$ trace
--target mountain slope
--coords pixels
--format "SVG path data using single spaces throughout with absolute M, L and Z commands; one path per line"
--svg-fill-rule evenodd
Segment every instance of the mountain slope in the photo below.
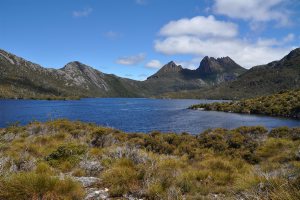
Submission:
M 198 77 L 191 76 L 189 72 L 194 72 L 194 70 L 183 69 L 181 65 L 177 65 L 172 61 L 162 67 L 158 72 L 151 76 L 145 81 L 143 82 L 144 88 L 148 91 L 153 95 L 155 95 L 167 92 L 174 91 L 176 91 L 196 89 L 207 86 L 207 85 L 203 80 Z
M 232 80 L 246 70 L 238 65 L 228 57 L 215 59 L 206 57 L 203 59 L 198 69 L 194 70 L 185 69 L 181 66 L 171 62 L 162 67 L 158 72 L 151 76 L 145 81 L 136 81 L 115 76 L 111 74 L 106 74 L 99 71 L 77 61 L 71 62 L 67 64 L 61 69 L 49 69 L 25 60 L 19 57 L 2 50 L 0 50 L 0 98 L 43 98 L 66 97 L 145 97 L 156 96 L 168 92 L 176 92 L 184 90 L 194 90 L 217 84 L 225 81 Z
M 60 69 L 50 69 L 44 68 L 39 65 L 32 63 L 14 55 L 1 50 L 0 51 L 0 97 L 5 98 L 32 98 L 65 97 L 72 97 L 76 96 L 83 97 L 108 97 L 113 96 L 124 97 L 139 96 L 137 85 L 137 81 L 121 78 L 114 75 L 105 74 L 88 66 L 78 62 L 72 62 Z
M 290 52 L 289 54 L 279 61 L 275 61 L 270 63 L 266 65 L 257 66 L 252 68 L 245 73 L 238 77 L 238 79 L 228 84 L 223 85 L 218 87 L 213 90 L 214 95 L 218 94 L 225 94 L 232 98 L 243 98 L 259 96 L 269 94 L 271 94 L 285 90 L 295 89 L 300 88 L 300 47 Z
M 201 62 L 199 67 L 196 71 L 199 73 L 201 78 L 214 84 L 219 83 L 226 81 L 229 81 L 234 80 L 240 75 L 246 72 L 247 70 L 234 62 L 230 57 L 217 58 L 217 59 L 210 57 L 210 58 L 206 56 Z
M 271 94 L 277 93 L 283 91 L 300 88 L 300 47 L 291 52 L 279 61 L 275 61 L 265 65 L 255 66 L 239 76 L 235 80 L 224 83 L 208 88 L 191 91 L 184 91 L 177 93 L 172 93 L 164 94 L 163 97 L 176 98 L 199 98 L 222 99 L 238 99 L 249 98 Z
M 247 70 L 237 64 L 231 59 L 229 57 L 221 58 L 213 58 L 205 57 L 201 62 L 199 67 L 195 70 L 185 69 L 180 65 L 176 65 L 173 61 L 169 63 L 164 66 L 156 73 L 148 78 L 145 82 L 146 86 L 149 86 L 150 93 L 152 89 L 152 94 L 159 94 L 167 92 L 177 92 L 183 90 L 193 90 L 202 88 L 206 88 L 209 86 L 236 79 L 236 78 Z

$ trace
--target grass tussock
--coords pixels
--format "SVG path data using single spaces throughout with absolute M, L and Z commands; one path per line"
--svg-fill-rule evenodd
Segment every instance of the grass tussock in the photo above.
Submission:
M 0 130 L 0 199 L 82 199 L 85 193 L 82 186 L 75 178 L 90 176 L 97 178 L 101 181 L 92 187 L 108 188 L 110 197 L 121 198 L 125 195 L 131 195 L 138 198 L 149 199 L 212 199 L 216 197 L 223 199 L 299 199 L 300 161 L 299 145 L 300 146 L 299 128 L 277 128 L 269 131 L 262 127 L 242 127 L 231 130 L 222 129 L 208 130 L 197 135 L 153 132 L 148 134 L 136 133 L 125 133 L 114 129 L 97 126 L 93 124 L 63 120 L 56 120 L 44 123 L 34 122 L 26 126 L 15 125 Z
M 37 173 L 32 172 L 26 173 L 17 173 L 1 179 L 0 184 L 0 199 L 13 200 L 23 200 L 31 199 L 35 200 L 42 199 L 48 200 L 52 199 L 71 200 L 80 200 L 84 197 L 84 192 L 79 184 L 70 179 L 61 180 L 56 177 L 51 176 L 47 174 L 39 173 L 40 171 L 35 172 Z

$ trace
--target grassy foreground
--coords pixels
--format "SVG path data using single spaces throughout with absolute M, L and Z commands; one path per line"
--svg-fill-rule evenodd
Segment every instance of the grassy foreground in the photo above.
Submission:
M 260 114 L 272 116 L 276 116 L 294 118 L 300 119 L 300 90 L 292 91 L 284 92 L 272 95 L 249 99 L 237 101 L 229 102 L 218 103 L 206 104 L 200 104 L 191 106 L 190 109 L 200 109 L 216 111 L 253 114 Z
M 273 129 L 269 133 L 264 127 L 242 127 L 231 130 L 222 129 L 208 130 L 198 135 L 153 132 L 149 134 L 137 133 L 126 133 L 113 129 L 101 127 L 92 124 L 62 120 L 57 120 L 44 123 L 34 122 L 26 126 L 13 126 L 0 130 L 0 200 L 21 199 L 93 199 L 88 197 L 92 190 L 106 190 L 110 198 L 123 199 L 133 198 L 148 199 L 264 199 L 292 200 L 300 199 L 300 128 L 289 129 L 285 127 Z M 85 178 L 96 180 L 89 184 L 84 184 L 79 181 Z

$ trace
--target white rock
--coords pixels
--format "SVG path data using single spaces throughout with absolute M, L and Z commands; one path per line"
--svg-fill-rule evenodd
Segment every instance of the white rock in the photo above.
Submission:
M 100 189 L 100 190 L 96 188 L 90 188 L 89 190 L 88 188 L 87 194 L 85 198 L 85 200 L 109 200 L 109 198 L 108 189 L 106 188 L 103 190 Z
M 100 179 L 95 177 L 74 177 L 72 178 L 78 181 L 82 183 L 81 184 L 84 186 L 82 187 L 90 187 L 96 183 L 100 182 Z

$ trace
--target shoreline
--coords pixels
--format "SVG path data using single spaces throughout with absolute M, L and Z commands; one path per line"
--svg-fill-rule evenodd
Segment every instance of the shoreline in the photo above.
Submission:
M 195 110 L 199 109 L 207 111 L 214 111 L 232 113 L 236 113 L 253 115 L 253 114 L 257 115 L 261 115 L 275 117 L 280 117 L 298 120 L 300 120 L 300 90 L 291 90 L 293 91 L 288 91 L 280 93 L 267 96 L 263 96 L 255 98 L 236 101 L 226 102 L 219 103 L 219 102 L 208 104 L 198 104 L 190 106 L 189 109 Z
M 296 121 L 300 120 L 300 117 L 295 117 L 281 116 L 271 115 L 256 113 L 247 113 L 239 112 L 225 111 L 211 110 L 207 110 L 204 108 L 190 108 L 194 106 L 193 105 L 189 107 L 186 109 L 198 111 L 216 112 L 228 113 L 237 114 L 252 116 L 269 117 L 280 119 L 294 120 Z

